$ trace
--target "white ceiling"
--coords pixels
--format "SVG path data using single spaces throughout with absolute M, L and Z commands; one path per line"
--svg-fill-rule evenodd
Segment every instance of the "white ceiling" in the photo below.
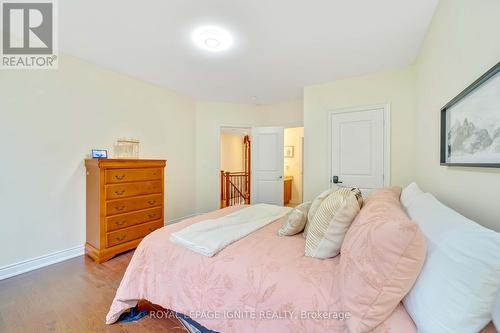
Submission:
M 59 0 L 59 28 L 61 52 L 76 56 L 113 70 L 166 87 L 199 99 L 264 104 L 301 98 L 303 86 L 410 64 L 414 61 L 438 0 L 168 0 Z M 192 29 L 202 25 L 219 25 L 228 29 L 234 34 L 235 44 L 233 49 L 225 53 L 208 53 L 193 46 L 190 36 Z

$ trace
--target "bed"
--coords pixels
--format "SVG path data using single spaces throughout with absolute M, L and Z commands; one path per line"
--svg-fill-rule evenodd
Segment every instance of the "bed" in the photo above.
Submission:
M 137 248 L 118 289 L 106 319 L 108 324 L 114 323 L 122 313 L 135 306 L 139 300 L 146 300 L 162 307 L 188 316 L 208 329 L 221 332 L 347 332 L 346 323 L 350 313 L 343 313 L 340 304 L 341 291 L 337 286 L 337 273 L 339 265 L 339 256 L 331 259 L 321 260 L 304 256 L 304 239 L 300 234 L 292 237 L 280 237 L 276 234 L 283 222 L 283 217 L 229 246 L 214 257 L 205 257 L 169 241 L 170 234 L 198 221 L 220 217 L 242 208 L 244 206 L 233 206 L 186 220 L 157 230 L 146 237 Z M 374 332 L 395 333 L 417 333 L 415 324 L 400 303 L 394 311 Z

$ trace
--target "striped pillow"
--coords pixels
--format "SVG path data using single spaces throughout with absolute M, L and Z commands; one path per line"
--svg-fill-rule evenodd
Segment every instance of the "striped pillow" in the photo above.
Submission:
M 299 233 L 303 231 L 305 224 L 306 224 L 308 211 L 311 205 L 310 201 L 301 204 L 293 209 L 287 214 L 283 226 L 279 229 L 278 234 L 280 236 L 291 236 Z
M 324 199 L 317 211 L 312 220 L 308 222 L 309 228 L 306 238 L 305 255 L 312 257 L 323 259 L 337 256 L 340 252 L 343 240 L 348 229 L 361 208 L 362 202 L 362 196 L 360 190 L 356 188 L 340 188 Z
M 306 237 L 308 232 L 309 224 L 313 219 L 316 213 L 324 199 L 328 197 L 331 193 L 335 191 L 339 188 L 337 185 L 333 184 L 331 188 L 324 191 L 320 194 L 313 200 L 308 212 L 307 221 L 305 227 L 303 236 Z

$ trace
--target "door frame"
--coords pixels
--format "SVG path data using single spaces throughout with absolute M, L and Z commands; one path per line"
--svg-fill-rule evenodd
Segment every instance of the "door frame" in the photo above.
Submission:
M 304 203 L 304 134 L 301 138 L 301 154 L 300 169 L 301 187 L 301 203 Z
M 221 162 L 221 132 L 223 128 L 230 128 L 247 129 L 249 130 L 249 134 L 247 135 L 251 135 L 251 130 L 253 126 L 248 124 L 239 124 L 233 123 L 229 124 L 223 123 L 217 123 L 217 171 L 216 176 L 217 182 L 216 180 L 217 187 L 216 185 L 217 191 L 217 200 L 220 201 L 221 193 L 220 188 L 220 180 L 221 174 L 220 176 Z M 220 203 L 219 201 L 217 207 L 219 207 Z
M 300 175 L 301 187 L 300 192 L 301 202 L 298 204 L 304 203 L 304 153 L 305 147 L 304 143 L 305 137 L 305 127 L 302 122 L 294 122 L 296 123 L 291 123 L 291 125 L 284 126 L 285 133 L 287 129 L 294 128 L 302 128 L 303 130 L 303 135 L 300 140 L 300 165 L 299 163 Z M 283 176 L 285 177 L 285 173 Z
M 383 159 L 384 163 L 384 178 L 383 182 L 384 186 L 389 186 L 391 178 L 391 120 L 390 103 L 386 103 L 382 104 L 367 105 L 352 107 L 335 109 L 328 111 L 328 150 L 327 154 L 328 158 L 328 170 L 329 176 L 328 181 L 329 187 L 331 187 L 333 174 L 332 173 L 332 119 L 334 114 L 341 113 L 349 113 L 366 111 L 370 111 L 374 109 L 383 109 L 384 119 L 384 155 Z

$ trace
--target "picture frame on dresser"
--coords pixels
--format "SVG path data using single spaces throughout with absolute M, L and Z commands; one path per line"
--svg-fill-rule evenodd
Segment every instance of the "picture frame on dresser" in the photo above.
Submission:
M 92 149 L 91 153 L 91 157 L 94 158 L 108 158 L 107 150 L 101 149 Z
M 500 61 L 448 103 L 441 109 L 440 148 L 440 165 L 445 166 L 482 167 L 500 168 Z

